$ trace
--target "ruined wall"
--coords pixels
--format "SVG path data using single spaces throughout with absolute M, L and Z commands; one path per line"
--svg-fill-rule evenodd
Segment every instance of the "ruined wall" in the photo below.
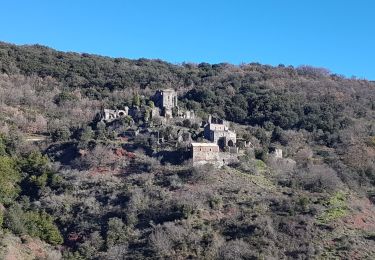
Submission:
M 210 123 L 205 126 L 204 131 L 204 137 L 212 142 L 217 144 L 221 147 L 223 148 L 227 146 L 235 146 L 236 144 L 236 134 L 234 131 L 230 131 L 227 125 L 223 124 Z
M 101 113 L 101 119 L 105 121 L 110 122 L 116 119 L 121 118 L 127 116 L 129 112 L 129 108 L 127 107 L 125 107 L 124 110 L 119 110 L 103 109 Z
M 177 95 L 175 91 L 163 91 L 162 96 L 162 105 L 164 108 L 168 108 L 170 109 L 176 107 L 177 107 Z
M 166 89 L 164 90 L 158 90 L 155 94 L 153 98 L 155 105 L 161 109 L 161 115 L 170 118 L 172 118 L 172 109 L 176 107 L 177 107 L 177 99 L 178 101 L 177 93 L 175 90 L 171 89 Z
M 213 163 L 217 161 L 217 156 L 219 153 L 219 147 L 217 146 L 193 146 L 191 149 L 193 163 L 194 165 L 198 164 L 202 164 L 211 162 Z
M 177 107 L 177 100 L 178 100 L 176 91 L 172 89 L 167 89 L 163 90 L 158 90 L 155 94 L 153 100 L 154 98 L 154 101 L 155 105 L 161 109 L 165 108 L 170 109 L 174 107 Z

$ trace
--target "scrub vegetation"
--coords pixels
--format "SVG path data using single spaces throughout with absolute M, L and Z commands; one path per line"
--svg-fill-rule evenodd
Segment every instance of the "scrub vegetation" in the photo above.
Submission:
M 375 259 L 375 83 L 333 74 L 325 69 L 306 66 L 295 67 L 282 65 L 276 67 L 254 63 L 236 66 L 229 64 L 172 64 L 159 60 L 111 58 L 82 53 L 60 52 L 40 45 L 22 46 L 0 43 L 0 254 L 13 259 L 15 252 L 39 259 L 310 259 L 318 258 Z M 250 141 L 253 148 L 240 155 L 239 162 L 218 169 L 210 165 L 192 167 L 184 156 L 184 147 L 176 147 L 174 125 L 160 125 L 157 119 L 150 120 L 150 112 L 154 105 L 150 99 L 156 89 L 173 88 L 179 92 L 179 106 L 193 111 L 204 120 L 211 114 L 229 121 L 240 139 Z M 103 107 L 112 109 L 135 105 L 146 107 L 148 112 L 131 119 L 127 117 L 108 124 L 99 121 L 97 115 Z M 128 128 L 140 128 L 151 123 L 165 142 L 161 144 L 147 130 L 133 136 L 125 135 Z M 195 139 L 200 140 L 200 125 L 185 119 L 179 126 L 188 130 Z M 275 158 L 269 153 L 272 146 L 283 149 L 284 158 Z

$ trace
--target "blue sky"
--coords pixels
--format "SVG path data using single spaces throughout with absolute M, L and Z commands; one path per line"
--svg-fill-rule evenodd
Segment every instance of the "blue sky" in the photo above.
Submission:
M 375 80 L 375 1 L 369 0 L 256 0 L 173 0 L 109 0 L 105 1 L 87 0 L 66 0 L 62 1 L 40 0 L 14 0 L 0 1 L 0 41 L 22 44 L 43 44 L 59 50 L 92 53 L 115 57 L 138 58 L 158 58 L 175 63 L 188 62 L 208 62 L 212 63 L 227 62 L 236 64 L 254 62 L 274 65 L 283 64 L 296 66 L 306 64 L 330 69 L 334 73 Z

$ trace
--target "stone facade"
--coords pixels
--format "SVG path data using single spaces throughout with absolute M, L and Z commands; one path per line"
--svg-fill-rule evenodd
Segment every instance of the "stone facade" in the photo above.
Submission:
M 275 148 L 271 149 L 271 155 L 275 157 L 276 158 L 283 158 L 283 150 L 279 148 Z
M 204 129 L 204 137 L 214 143 L 219 145 L 221 148 L 228 147 L 226 146 L 232 147 L 236 146 L 236 133 L 233 131 L 229 130 L 229 128 L 227 124 L 226 125 L 224 120 L 218 121 L 214 121 L 219 123 L 212 123 L 212 121 L 209 117 L 209 120 Z
M 209 163 L 216 164 L 218 160 L 219 151 L 219 147 L 217 144 L 211 143 L 191 143 L 191 155 L 193 163 L 193 165 L 200 165 Z
M 162 112 L 162 116 L 164 116 L 168 118 L 172 118 L 172 109 L 174 108 L 178 108 L 178 104 L 177 103 L 178 99 L 176 91 L 173 89 L 165 89 L 163 90 L 159 90 L 155 93 L 154 100 L 156 106 L 160 108 Z
M 124 110 L 120 110 L 116 109 L 117 110 L 106 109 L 102 109 L 101 115 L 101 119 L 106 122 L 110 122 L 116 119 L 122 118 L 128 115 L 129 111 L 129 108 L 127 107 L 125 107 Z
M 187 110 L 185 111 L 184 111 L 180 113 L 180 117 L 184 118 L 185 119 L 195 119 L 195 114 L 194 110 Z
M 193 166 L 197 166 L 207 164 L 211 164 L 217 167 L 221 167 L 229 164 L 238 162 L 238 157 L 237 152 L 232 153 L 230 152 L 220 152 L 219 146 L 214 143 L 191 143 L 191 154 Z M 237 147 L 232 147 L 235 149 Z

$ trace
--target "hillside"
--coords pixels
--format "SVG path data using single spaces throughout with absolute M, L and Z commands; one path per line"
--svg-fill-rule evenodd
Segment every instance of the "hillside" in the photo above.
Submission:
M 293 259 L 328 258 L 373 259 L 375 252 L 375 83 L 336 75 L 323 68 L 261 65 L 257 63 L 238 65 L 224 64 L 172 64 L 159 60 L 112 58 L 94 55 L 62 52 L 38 45 L 21 46 L 0 42 L 0 254 L 11 256 L 16 247 L 28 252 L 30 244 L 37 244 L 44 257 L 71 259 Z M 193 167 L 187 153 L 188 145 L 181 141 L 181 132 L 188 133 L 193 142 L 206 142 L 201 122 L 207 122 L 210 115 L 227 120 L 237 139 L 251 143 L 251 147 L 240 149 L 237 162 L 218 168 L 210 164 Z M 181 111 L 195 111 L 195 119 L 179 118 L 175 112 L 172 120 L 152 116 L 154 109 L 153 94 L 160 89 L 174 89 L 178 94 L 178 106 Z M 99 119 L 102 109 L 125 109 L 140 108 L 131 115 L 108 122 Z M 275 158 L 271 151 L 276 147 L 282 150 L 284 158 Z

